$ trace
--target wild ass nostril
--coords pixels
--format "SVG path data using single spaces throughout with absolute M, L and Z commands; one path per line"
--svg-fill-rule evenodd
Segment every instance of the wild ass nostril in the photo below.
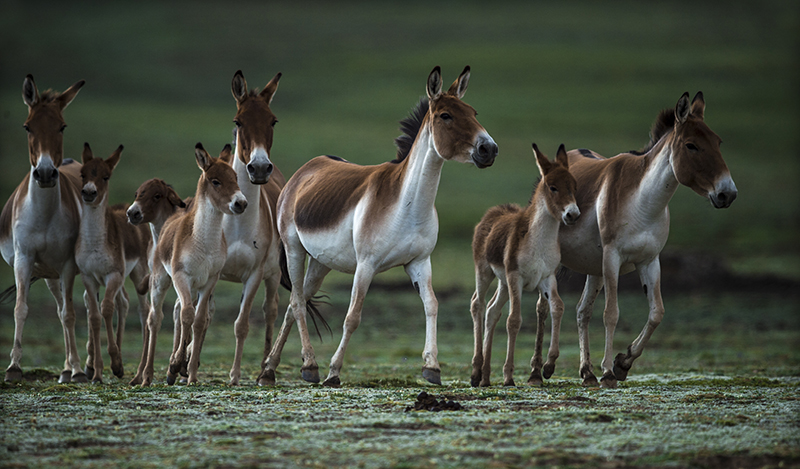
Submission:
M 249 174 L 254 174 L 256 170 L 254 165 L 251 163 L 246 166 L 246 168 Z
M 269 175 L 273 172 L 273 166 L 274 165 L 270 164 L 266 167 L 266 174 Z

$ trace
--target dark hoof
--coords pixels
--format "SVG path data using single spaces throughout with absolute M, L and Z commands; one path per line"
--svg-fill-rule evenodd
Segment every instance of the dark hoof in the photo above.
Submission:
M 128 384 L 131 386 L 142 384 L 143 381 L 141 377 L 139 376 L 135 376 Z
M 610 372 L 607 372 L 601 377 L 600 382 L 600 387 L 603 388 L 612 389 L 617 388 L 617 380 L 614 374 Z
M 613 372 L 617 380 L 621 381 L 625 381 L 628 373 L 632 365 L 625 365 L 624 363 L 625 359 L 630 357 L 621 353 L 616 356 L 613 368 Z
M 95 384 L 102 385 L 103 383 L 102 377 L 98 377 L 100 378 L 93 378 L 92 380 L 92 384 Z
M 18 382 L 22 380 L 23 374 L 21 368 L 14 366 L 6 370 L 5 378 L 5 382 Z M 63 377 L 63 372 L 62 375 Z M 67 375 L 70 376 L 72 375 Z
M 551 363 L 546 363 L 543 368 L 542 372 L 544 379 L 548 379 L 553 375 L 555 368 L 555 363 L 549 364 Z
M 584 378 L 581 384 L 584 387 L 599 387 L 599 383 L 597 379 L 594 375 Z
M 312 369 L 301 369 L 301 378 L 308 382 L 315 383 L 319 383 L 320 379 L 319 375 L 318 368 L 314 368 Z
M 537 370 L 533 371 L 532 371 L 530 376 L 527 382 L 528 385 L 533 386 L 542 386 L 543 384 L 543 379 L 541 374 L 542 373 Z
M 171 386 L 175 384 L 176 380 L 176 376 L 172 374 L 168 373 L 167 376 L 167 384 Z
M 276 379 L 274 370 L 265 369 L 257 379 L 257 384 L 260 386 L 274 386 L 276 383 Z
M 95 371 L 93 367 L 88 365 L 87 364 L 84 371 L 87 376 L 94 376 Z
M 340 378 L 338 376 L 334 376 L 325 380 L 323 383 L 323 386 L 335 388 L 340 388 L 341 386 Z
M 480 384 L 481 378 L 480 374 L 476 375 L 472 375 L 471 378 L 470 383 L 472 387 L 478 387 Z
M 423 368 L 422 374 L 424 379 L 433 384 L 441 385 L 441 374 L 440 370 L 436 370 L 428 368 Z
M 178 375 L 181 370 L 181 364 L 177 363 L 170 363 L 168 370 L 168 377 L 172 376 L 174 381 L 174 377 Z M 188 374 L 184 375 L 182 372 L 181 375 L 188 376 Z
M 89 381 L 88 376 L 84 373 L 76 373 L 78 374 L 73 374 L 71 377 L 71 382 L 74 383 L 88 383 Z
M 117 366 L 112 365 L 112 371 L 114 375 L 118 378 L 123 378 L 124 374 L 124 368 L 122 363 L 121 363 Z
M 504 381 L 504 386 L 511 387 L 517 386 L 516 385 L 514 381 L 512 377 L 511 379 Z
M 70 383 L 72 378 L 72 374 L 70 370 L 66 370 L 62 371 L 59 377 L 58 383 L 61 384 L 65 384 Z

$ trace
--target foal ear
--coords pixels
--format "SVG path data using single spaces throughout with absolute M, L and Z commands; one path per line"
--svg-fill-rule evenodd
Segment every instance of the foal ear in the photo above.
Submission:
M 124 149 L 124 145 L 120 145 L 109 158 L 104 161 L 111 167 L 112 172 L 118 163 L 120 159 L 122 150 Z
M 676 105 L 675 112 L 676 119 L 679 123 L 683 123 L 687 120 L 691 110 L 689 102 L 689 95 L 686 91 L 681 97 Z
M 82 154 L 82 164 L 85 164 L 84 165 L 93 159 L 93 154 L 88 142 L 85 142 Z
M 569 168 L 569 161 L 568 156 L 563 143 L 559 146 L 557 153 L 556 160 L 556 161 L 560 163 L 562 165 L 567 169 Z
M 230 144 L 226 144 L 223 148 L 219 156 L 219 159 L 230 165 L 232 161 L 232 148 Z
M 429 75 L 427 83 L 426 91 L 429 101 L 435 100 L 437 98 L 441 95 L 442 86 L 441 71 L 440 67 L 436 66 Z
M 274 95 L 277 90 L 279 81 L 282 75 L 279 71 L 270 81 L 261 92 L 259 96 L 266 100 L 268 104 L 271 104 Z
M 73 85 L 62 93 L 56 99 L 59 105 L 62 110 L 66 108 L 77 95 L 80 90 L 85 83 L 85 80 L 80 80 Z
M 23 100 L 28 107 L 33 107 L 39 100 L 39 94 L 37 86 L 36 86 L 32 75 L 28 74 L 25 79 L 23 83 L 23 90 L 22 92 Z
M 199 168 L 205 172 L 212 164 L 212 158 L 203 147 L 203 145 L 199 141 L 196 145 L 195 150 L 196 161 Z
M 466 66 L 460 75 L 453 83 L 449 89 L 447 93 L 453 95 L 461 99 L 462 99 L 466 91 L 469 82 L 470 74 L 470 66 Z
M 181 208 L 185 208 L 185 203 L 180 198 L 176 191 L 170 187 L 168 187 L 167 199 L 170 204 L 174 206 L 177 206 Z
M 237 70 L 234 75 L 232 82 L 232 94 L 233 96 L 239 104 L 243 102 L 246 99 L 248 90 L 246 81 L 241 70 Z
M 692 101 L 691 110 L 691 114 L 704 120 L 704 112 L 705 104 L 703 95 L 702 91 L 698 91 L 698 92 L 695 96 Z
M 536 158 L 537 166 L 539 170 L 541 175 L 544 176 L 549 172 L 553 164 L 548 160 L 547 156 L 543 154 L 535 143 L 533 143 L 532 146 L 534 154 Z

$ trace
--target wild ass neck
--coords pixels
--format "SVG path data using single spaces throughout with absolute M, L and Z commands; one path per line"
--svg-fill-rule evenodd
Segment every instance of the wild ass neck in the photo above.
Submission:
M 99 250 L 106 242 L 108 229 L 107 222 L 107 201 L 105 195 L 99 205 L 93 206 L 83 205 L 80 226 L 80 230 L 81 244 L 88 247 L 95 247 Z
M 41 188 L 35 181 L 33 175 L 33 170 L 30 171 L 27 195 L 30 210 L 28 213 L 37 215 L 34 218 L 44 224 L 48 224 L 53 216 L 61 210 L 62 196 L 62 183 L 61 178 L 57 178 L 55 187 L 45 188 Z M 79 211 L 82 204 L 78 203 Z
M 528 208 L 530 220 L 528 231 L 527 241 L 533 250 L 528 252 L 540 253 L 547 249 L 552 249 L 559 250 L 558 234 L 561 222 L 560 217 L 552 215 L 548 209 L 543 191 L 545 190 L 545 183 L 542 181 L 536 191 L 534 199 Z
M 223 212 L 216 208 L 208 198 L 203 196 L 198 196 L 195 202 L 196 208 L 194 215 L 192 237 L 199 246 L 204 246 L 215 251 L 208 252 L 216 252 L 223 237 L 222 221 L 223 219 Z
M 679 184 L 672 167 L 672 151 L 669 142 L 670 132 L 649 152 L 641 157 L 645 159 L 646 167 L 644 174 L 631 202 L 638 217 L 645 220 L 653 220 L 664 215 L 669 202 L 675 193 Z
M 417 220 L 425 220 L 433 214 L 434 205 L 440 179 L 442 167 L 445 160 L 436 152 L 427 118 L 405 162 L 406 166 L 398 206 L 411 218 Z

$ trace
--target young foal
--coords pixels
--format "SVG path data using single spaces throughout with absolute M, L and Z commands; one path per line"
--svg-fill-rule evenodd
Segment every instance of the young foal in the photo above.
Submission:
M 157 178 L 153 178 L 142 183 L 135 193 L 135 200 L 128 209 L 126 213 L 129 223 L 135 226 L 149 225 L 151 237 L 151 242 L 148 246 L 148 270 L 152 271 L 154 259 L 154 251 L 162 228 L 169 218 L 187 208 L 187 204 L 191 204 L 192 196 L 183 201 L 175 190 L 163 180 Z M 142 383 L 149 339 L 149 330 L 147 326 L 147 316 L 141 318 L 142 332 L 142 354 L 137 372 L 129 384 L 134 385 Z M 173 311 L 174 324 L 178 324 L 180 320 L 180 302 L 176 301 Z M 174 349 L 180 338 L 180 329 L 176 327 L 174 331 Z
M 148 351 L 142 386 L 148 386 L 152 383 L 157 335 L 163 316 L 163 301 L 171 280 L 181 302 L 180 322 L 173 327 L 181 327 L 180 342 L 177 348 L 173 350 L 167 375 L 167 384 L 174 384 L 176 376 L 184 365 L 188 368 L 188 383 L 196 383 L 200 352 L 209 319 L 208 304 L 225 261 L 227 250 L 226 242 L 222 229 L 223 213 L 242 214 L 247 206 L 247 201 L 238 187 L 235 173 L 228 163 L 232 157 L 230 145 L 226 145 L 219 158 L 212 158 L 198 142 L 195 153 L 197 163 L 202 172 L 192 206 L 186 213 L 170 218 L 161 231 L 156 248 L 150 282 L 151 308 L 148 320 L 149 336 Z M 194 337 L 191 353 L 186 349 Z M 193 305 L 197 297 L 197 308 Z M 187 353 L 190 357 L 187 367 Z
M 574 150 L 569 153 L 571 171 L 578 183 L 577 203 L 583 215 L 575 225 L 562 229 L 560 233 L 562 264 L 576 272 L 587 274 L 586 284 L 577 308 L 581 357 L 580 374 L 586 386 L 597 386 L 589 354 L 588 327 L 594 302 L 600 290 L 605 287 L 605 353 L 602 363 L 601 387 L 617 387 L 617 381 L 626 379 L 628 371 L 663 318 L 664 308 L 661 296 L 659 255 L 667 240 L 669 225 L 668 203 L 680 183 L 709 199 L 715 208 L 728 208 L 737 196 L 737 190 L 720 152 L 721 139 L 703 122 L 705 105 L 702 92 L 698 92 L 690 104 L 688 93 L 684 93 L 673 110 L 662 111 L 652 129 L 650 142 L 643 152 L 624 153 L 608 159 L 588 150 Z M 618 354 L 612 364 L 614 330 L 618 319 L 617 284 L 619 276 L 635 269 L 638 273 L 650 307 L 649 318 L 642 331 L 629 347 L 626 354 Z
M 430 382 L 440 384 L 440 368 L 437 360 L 436 323 L 438 304 L 432 288 L 430 256 L 436 243 L 438 224 L 434 203 L 443 164 L 448 160 L 473 163 L 480 168 L 491 166 L 497 153 L 497 145 L 476 119 L 476 111 L 461 100 L 467 88 L 471 69 L 467 66 L 447 92 L 443 93 L 440 68 L 436 66 L 429 76 L 426 89 L 428 100 L 420 103 L 414 116 L 402 125 L 409 135 L 399 138 L 398 160 L 375 166 L 359 166 L 334 157 L 322 156 L 313 159 L 298 170 L 286 185 L 278 201 L 278 227 L 285 246 L 292 288 L 290 305 L 278 337 L 267 361 L 267 373 L 272 382 L 282 349 L 293 322 L 297 320 L 302 346 L 302 378 L 311 382 L 319 382 L 318 367 L 309 338 L 306 320 L 306 303 L 318 290 L 326 274 L 332 269 L 355 274 L 349 308 L 344 323 L 342 340 L 332 359 L 325 386 L 338 386 L 346 346 L 359 323 L 364 296 L 375 274 L 402 264 L 422 299 L 426 315 L 426 340 L 423 355 L 423 376 Z M 306 254 L 310 256 L 308 270 L 304 275 Z
M 147 249 L 150 242 L 150 232 L 143 226 L 132 229 L 128 226 L 124 206 L 109 207 L 108 202 L 109 180 L 120 158 L 122 145 L 108 159 L 94 158 L 87 142 L 83 149 L 81 174 L 82 184 L 81 194 L 83 202 L 79 234 L 75 249 L 75 257 L 85 288 L 85 295 L 90 327 L 88 350 L 87 373 L 93 372 L 92 382 L 102 382 L 103 361 L 101 353 L 100 332 L 101 322 L 105 321 L 108 340 L 108 351 L 112 361 L 111 366 L 113 373 L 120 379 L 124 373 L 120 351 L 129 303 L 124 287 L 125 277 L 129 276 L 136 287 L 139 298 L 139 315 L 142 322 L 146 316 L 146 284 L 142 284 L 148 272 L 147 262 Z M 116 303 L 118 318 L 116 340 L 113 333 L 112 318 Z M 105 292 L 99 309 L 97 304 L 100 286 L 105 286 Z
M 80 165 L 69 160 L 63 161 L 63 131 L 66 126 L 62 113 L 84 84 L 83 79 L 61 93 L 46 91 L 40 95 L 32 76 L 28 74 L 23 84 L 23 99 L 28 108 L 28 116 L 24 124 L 27 134 L 31 169 L 6 203 L 0 215 L 0 251 L 4 259 L 14 270 L 16 289 L 16 304 L 14 310 L 15 330 L 10 364 L 5 373 L 5 381 L 18 381 L 22 379 L 20 364 L 23 327 L 28 313 L 28 295 L 32 277 L 45 278 L 49 289 L 56 300 L 65 340 L 66 360 L 59 382 L 86 382 L 87 378 L 81 367 L 74 331 L 75 317 L 72 294 L 74 279 L 78 272 L 74 258 L 74 247 L 78 232 L 80 214 L 78 173 Z
M 471 308 L 474 330 L 474 351 L 471 381 L 473 386 L 490 384 L 491 352 L 494 329 L 500 317 L 502 307 L 511 299 L 507 324 L 508 340 L 506 360 L 503 370 L 505 386 L 513 386 L 514 354 L 516 338 L 521 325 L 521 298 L 523 290 L 538 289 L 549 304 L 552 318 L 551 340 L 547 362 L 544 366 L 544 378 L 552 376 L 558 354 L 558 341 L 564 306 L 557 292 L 556 274 L 560 261 L 560 249 L 558 239 L 559 225 L 573 225 L 580 215 L 575 199 L 576 181 L 569 171 L 568 157 L 563 144 L 559 147 L 555 163 L 551 163 L 534 143 L 533 149 L 542 178 L 538 183 L 529 205 L 524 209 L 516 205 L 502 205 L 490 209 L 476 227 L 473 240 L 473 255 L 475 264 L 476 290 L 472 297 Z M 547 304 L 543 302 L 537 306 L 538 323 L 535 350 L 531 363 L 532 369 L 528 384 L 537 385 L 542 384 L 542 346 Z M 486 308 L 485 297 L 491 282 L 496 276 L 498 280 L 497 289 Z

